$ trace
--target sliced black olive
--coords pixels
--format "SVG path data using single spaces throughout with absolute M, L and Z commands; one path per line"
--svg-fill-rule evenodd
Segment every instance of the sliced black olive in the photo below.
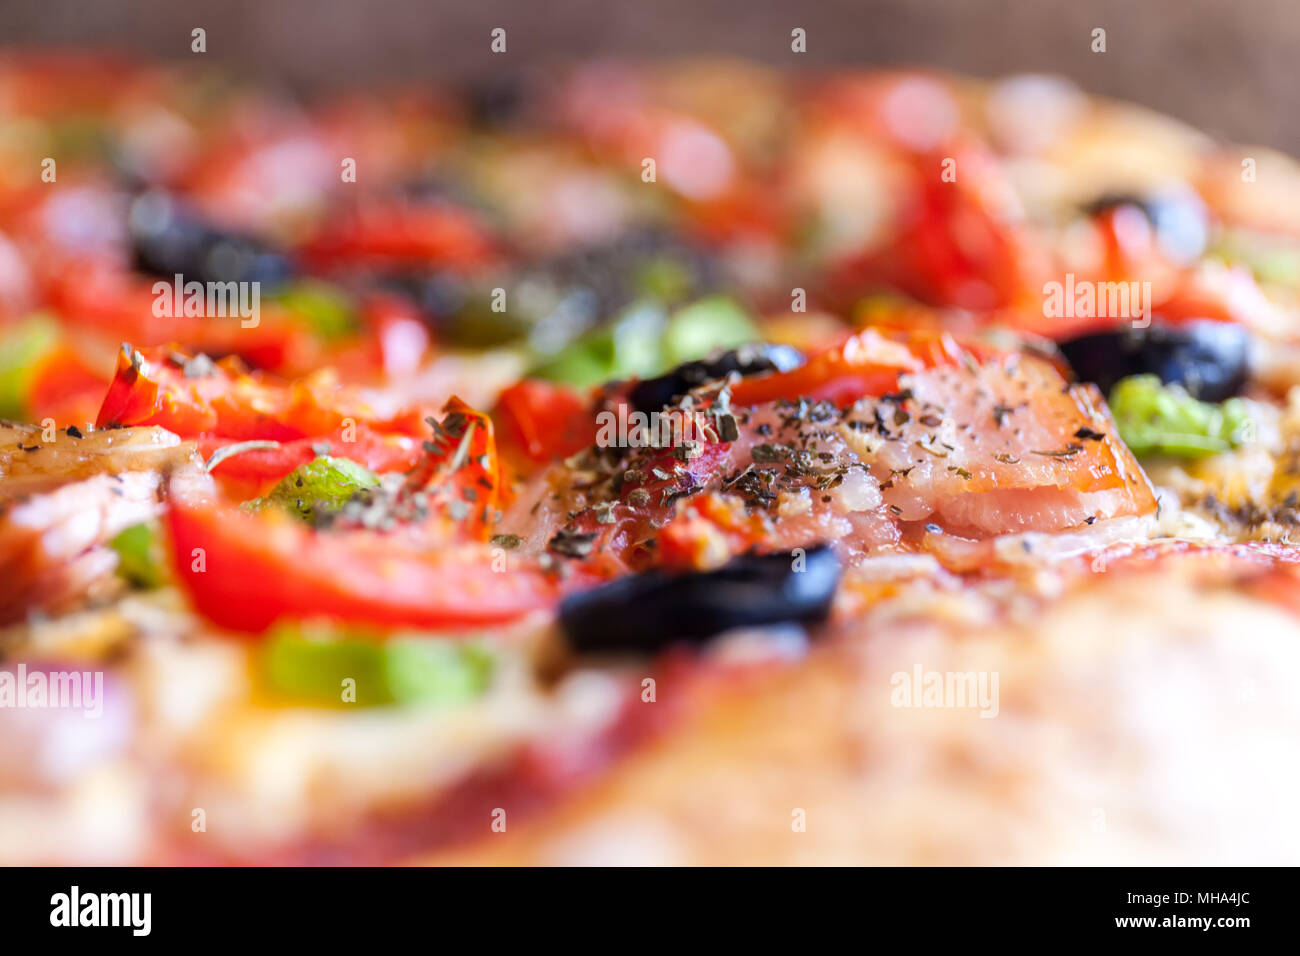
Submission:
M 715 571 L 679 574 L 651 571 L 622 578 L 593 590 L 569 596 L 560 606 L 559 621 L 571 646 L 580 653 L 653 653 L 677 642 L 700 643 L 729 629 L 787 622 L 814 622 L 826 619 L 841 575 L 839 560 L 829 546 L 819 544 L 797 557 L 787 553 L 740 556 Z
M 1123 206 L 1131 206 L 1140 210 L 1151 224 L 1162 252 L 1171 260 L 1178 263 L 1190 263 L 1200 258 L 1208 245 L 1210 225 L 1207 207 L 1197 194 L 1189 188 L 1170 188 L 1142 196 L 1127 194 L 1106 194 L 1085 206 L 1085 212 L 1093 216 Z
M 1182 385 L 1194 398 L 1217 403 L 1240 393 L 1248 378 L 1249 334 L 1243 326 L 1207 320 L 1199 320 L 1172 325 L 1153 324 L 1144 330 L 1131 328 L 1087 335 L 1059 344 L 1079 380 L 1094 382 L 1106 393 L 1121 379 L 1137 374 L 1155 374 L 1165 383 Z
M 635 409 L 646 412 L 657 412 L 697 386 L 735 372 L 745 376 L 775 371 L 788 371 L 803 364 L 804 358 L 798 350 L 790 346 L 756 343 L 729 350 L 715 352 L 706 358 L 685 363 L 662 376 L 638 382 L 629 392 L 629 399 Z
M 288 256 L 256 238 L 218 230 L 164 192 L 146 192 L 132 201 L 128 223 L 136 269 L 168 279 L 179 273 L 187 281 L 212 282 L 257 282 L 273 286 L 288 278 L 292 272 Z

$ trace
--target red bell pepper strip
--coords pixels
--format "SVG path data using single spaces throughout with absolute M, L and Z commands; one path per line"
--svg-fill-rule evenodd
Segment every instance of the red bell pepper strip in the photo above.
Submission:
M 978 312 L 1016 307 L 1041 300 L 1041 287 L 1048 263 L 1021 224 L 1010 220 L 994 204 L 999 195 L 1009 191 L 996 176 L 996 164 L 984 148 L 967 143 L 953 143 L 947 152 L 915 154 L 907 158 L 913 170 L 910 196 L 900 211 L 892 240 L 887 245 L 848 258 L 834 268 L 830 281 L 838 296 L 850 300 L 882 284 L 933 306 L 954 306 Z M 944 181 L 941 172 L 950 160 L 963 170 L 955 181 Z
M 153 310 L 157 297 L 151 282 L 121 271 L 115 264 L 89 260 L 55 260 L 46 267 L 50 274 L 41 281 L 46 300 L 68 327 L 118 341 L 129 340 L 141 348 L 183 343 L 189 349 L 215 355 L 238 355 L 255 367 L 279 372 L 318 367 L 324 355 L 322 342 L 289 313 L 272 302 L 262 302 L 257 326 L 245 328 L 238 316 L 225 319 L 181 315 L 155 316 Z
M 424 444 L 425 453 L 406 477 L 401 494 L 408 497 L 424 493 L 429 511 L 451 518 L 452 522 L 475 540 L 486 541 L 491 535 L 502 493 L 502 484 L 491 419 L 453 396 L 444 408 L 444 419 L 436 424 L 434 440 Z
M 350 422 L 378 425 L 382 422 L 352 391 L 320 375 L 282 385 L 243 371 L 235 360 L 220 360 L 199 374 L 187 374 L 188 354 L 164 347 L 138 351 L 125 345 L 119 355 L 116 372 L 98 416 L 97 427 L 116 425 L 158 425 L 188 438 L 205 433 L 240 440 L 265 439 L 283 441 L 328 434 Z
M 423 422 L 428 410 L 411 409 L 394 418 L 380 419 L 350 390 L 320 376 L 287 384 L 272 383 L 242 370 L 235 360 L 224 359 L 188 378 L 185 369 L 189 357 L 173 349 L 133 350 L 127 345 L 119 355 L 116 373 L 98 414 L 97 427 L 120 425 L 155 425 L 197 442 L 205 457 L 233 442 L 269 440 L 281 443 L 281 448 L 253 451 L 226 459 L 213 471 L 223 477 L 251 482 L 273 482 L 316 456 L 318 447 L 328 445 L 330 454 L 347 457 L 379 472 L 408 469 L 418 461 L 427 427 Z
M 53 418 L 57 423 L 79 425 L 94 419 L 105 389 L 104 373 L 95 368 L 73 348 L 66 344 L 61 344 L 37 362 L 26 394 L 26 406 L 33 421 L 40 421 L 47 417 Z
M 831 401 L 842 407 L 862 397 L 886 394 L 896 389 L 900 374 L 941 366 L 956 366 L 968 360 L 979 361 L 994 354 L 994 350 L 975 344 L 962 344 L 946 333 L 923 330 L 904 331 L 878 327 L 870 327 L 851 336 L 839 345 L 813 356 L 803 365 L 790 371 L 773 373 L 744 379 L 733 386 L 730 400 L 737 406 L 755 405 L 780 399 L 806 398 Z
M 542 464 L 570 456 L 593 443 L 597 430 L 592 400 L 587 396 L 571 388 L 536 379 L 524 379 L 507 388 L 499 397 L 494 416 L 500 427 L 502 442 L 507 449 L 520 452 L 532 464 Z
M 348 214 L 332 217 L 324 228 L 298 251 L 313 266 L 327 269 L 338 265 L 394 268 L 433 265 L 472 271 L 489 264 L 496 258 L 496 251 L 486 232 L 468 211 L 445 205 L 426 205 L 377 204 L 361 207 Z

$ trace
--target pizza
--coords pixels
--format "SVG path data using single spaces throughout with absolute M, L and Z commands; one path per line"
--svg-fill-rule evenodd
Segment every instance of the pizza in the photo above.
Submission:
M 1052 76 L 983 81 L 918 71 L 785 74 L 739 63 L 607 64 L 531 73 L 467 88 L 359 92 L 305 100 L 217 75 L 85 56 L 6 56 L 0 69 L 8 125 L 0 156 L 0 861 L 45 864 L 1280 864 L 1300 859 L 1300 779 L 1300 166 L 1265 148 L 1228 145 L 1137 107 L 1095 98 Z

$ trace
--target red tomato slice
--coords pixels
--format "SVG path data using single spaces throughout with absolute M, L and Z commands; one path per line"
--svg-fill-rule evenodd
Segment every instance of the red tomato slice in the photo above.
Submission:
M 421 441 L 413 437 L 380 433 L 359 424 L 354 433 L 339 431 L 331 435 L 299 439 L 281 443 L 279 448 L 254 449 L 226 458 L 218 463 L 212 473 L 224 479 L 245 482 L 257 487 L 273 483 L 318 456 L 318 452 L 348 458 L 378 473 L 409 470 L 421 456 Z M 230 439 L 214 436 L 201 436 L 197 440 L 199 450 L 206 461 L 220 448 L 231 444 Z
M 398 538 L 369 531 L 318 532 L 289 517 L 273 513 L 251 516 L 205 503 L 190 502 L 174 496 L 168 519 L 177 574 L 198 611 L 222 628 L 250 634 L 262 633 L 280 618 L 326 617 L 341 622 L 391 627 L 450 628 L 500 624 L 555 604 L 561 592 L 559 581 L 532 567 L 493 569 L 494 555 L 480 544 L 428 551 Z

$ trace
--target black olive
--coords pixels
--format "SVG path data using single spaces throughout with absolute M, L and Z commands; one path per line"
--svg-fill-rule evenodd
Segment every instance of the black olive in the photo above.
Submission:
M 638 382 L 629 392 L 629 400 L 635 409 L 644 412 L 657 412 L 697 386 L 723 377 L 734 371 L 745 376 L 775 371 L 788 371 L 803 364 L 804 358 L 798 350 L 790 346 L 757 343 L 729 350 L 716 352 L 705 358 L 685 363 L 662 376 Z
M 136 269 L 168 279 L 179 273 L 186 281 L 213 282 L 257 282 L 269 285 L 279 284 L 289 277 L 292 272 L 288 256 L 254 237 L 225 232 L 214 227 L 171 197 L 161 192 L 146 192 L 132 202 L 128 223 Z
M 380 287 L 408 298 L 416 305 L 424 321 L 432 328 L 440 331 L 445 320 L 457 314 L 466 306 L 470 293 L 469 283 L 462 277 L 450 271 L 437 271 L 428 273 L 400 273 L 383 275 L 376 281 Z
M 463 101 L 466 105 L 470 122 L 475 125 L 487 128 L 503 128 L 517 123 L 525 113 L 529 100 L 527 79 L 519 72 L 506 72 L 498 75 L 481 78 L 469 83 L 465 90 Z
M 1151 224 L 1161 251 L 1174 263 L 1190 264 L 1200 258 L 1204 253 L 1209 241 L 1210 223 L 1207 207 L 1196 193 L 1188 188 L 1172 188 L 1154 192 L 1142 197 L 1126 194 L 1106 194 L 1085 206 L 1085 212 L 1093 216 L 1123 206 L 1131 206 L 1140 210 Z
M 1242 325 L 1206 320 L 1197 320 L 1173 325 L 1153 324 L 1145 329 L 1125 329 L 1087 335 L 1059 344 L 1079 380 L 1094 382 L 1106 393 L 1122 378 L 1140 374 L 1155 374 L 1165 383 L 1182 385 L 1194 398 L 1217 403 L 1240 393 L 1248 378 L 1249 333 Z
M 656 570 L 625 577 L 587 592 L 571 595 L 562 602 L 558 619 L 570 645 L 578 652 L 653 653 L 678 642 L 700 643 L 729 629 L 792 622 L 816 622 L 827 618 L 841 574 L 840 563 L 829 545 L 817 545 L 798 557 L 785 553 L 740 556 L 714 571 L 671 574 Z

